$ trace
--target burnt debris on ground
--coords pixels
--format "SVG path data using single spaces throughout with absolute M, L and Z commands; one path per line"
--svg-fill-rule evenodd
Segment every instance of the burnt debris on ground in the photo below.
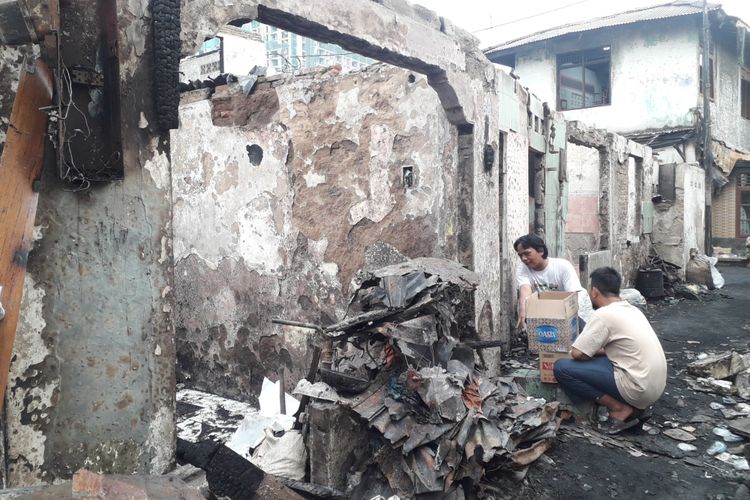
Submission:
M 235 498 L 285 498 L 487 498 L 627 497 L 740 498 L 750 481 L 746 452 L 750 418 L 749 355 L 746 334 L 750 326 L 736 308 L 750 307 L 750 301 L 730 277 L 724 296 L 727 300 L 661 302 L 641 305 L 659 334 L 669 361 L 668 387 L 649 422 L 616 437 L 599 433 L 584 412 L 566 405 L 566 398 L 555 385 L 540 384 L 537 360 L 520 344 L 504 357 L 498 378 L 484 373 L 484 360 L 499 353 L 475 337 L 470 299 L 478 278 L 456 264 L 428 259 L 407 262 L 362 276 L 343 320 L 329 326 L 281 321 L 314 330 L 318 349 L 309 377 L 298 382 L 292 395 L 283 394 L 289 413 L 295 412 L 295 395 L 302 409 L 295 419 L 282 414 L 280 384 L 264 383 L 260 411 L 189 390 L 181 390 L 178 458 L 203 468 L 211 493 Z M 702 329 L 695 315 L 713 319 L 716 329 Z
M 484 357 L 500 343 L 480 341 L 473 327 L 472 295 L 478 282 L 476 274 L 451 261 L 424 257 L 384 268 L 363 277 L 349 304 L 346 318 L 331 326 L 313 325 L 282 319 L 280 323 L 315 330 L 318 344 L 309 377 L 298 382 L 293 395 L 301 397 L 301 412 L 295 429 L 271 425 L 259 445 L 257 427 L 251 439 L 236 453 L 268 471 L 274 466 L 257 458 L 258 452 L 268 443 L 286 433 L 303 433 L 310 464 L 307 475 L 303 467 L 292 465 L 288 450 L 283 459 L 288 467 L 276 467 L 277 474 L 293 481 L 288 486 L 306 494 L 363 498 L 436 494 L 443 498 L 465 498 L 464 486 L 474 487 L 491 475 L 524 470 L 551 447 L 562 420 L 558 403 L 528 396 L 511 376 L 491 378 L 484 374 Z M 188 450 L 202 446 L 215 455 L 218 446 L 202 444 L 194 428 L 188 439 L 180 442 L 183 460 L 196 455 Z M 345 426 L 352 426 L 351 446 L 341 447 L 341 440 L 331 443 L 331 432 L 346 438 Z M 203 428 L 200 433 L 216 437 L 219 433 Z M 335 421 L 347 422 L 336 428 L 325 428 Z M 179 426 L 186 431 L 192 427 L 183 423 Z M 276 388 L 267 393 L 278 395 Z M 205 459 L 197 466 L 212 462 Z
M 379 452 L 361 461 L 360 471 L 351 471 L 349 476 L 355 476 L 368 467 L 377 467 L 393 493 L 405 498 L 425 493 L 441 493 L 446 497 L 463 498 L 462 484 L 478 484 L 488 471 L 523 468 L 535 460 L 550 447 L 559 426 L 558 405 L 529 397 L 510 377 L 489 378 L 483 374 L 481 357 L 476 350 L 495 345 L 476 340 L 467 303 L 477 283 L 476 276 L 453 262 L 432 259 L 418 259 L 382 269 L 368 276 L 354 294 L 350 307 L 351 320 L 336 328 L 339 341 L 331 370 L 322 370 L 320 382 L 301 381 L 295 393 L 322 401 L 330 401 L 357 414 L 371 431 L 370 436 Z M 349 382 L 358 379 L 364 383 L 359 387 Z

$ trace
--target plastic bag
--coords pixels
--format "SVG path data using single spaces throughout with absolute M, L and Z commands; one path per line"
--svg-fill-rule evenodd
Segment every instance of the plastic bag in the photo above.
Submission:
M 697 284 L 706 286 L 710 289 L 715 289 L 722 288 L 726 282 L 716 267 L 718 260 L 716 257 L 709 257 L 703 254 L 699 254 L 697 249 L 690 249 L 690 259 L 686 266 L 686 281 Z
M 643 296 L 638 290 L 630 288 L 622 289 L 620 293 L 620 297 L 632 305 L 637 306 L 647 306 L 647 301 Z
M 268 474 L 299 481 L 304 480 L 307 455 L 303 437 L 299 431 L 289 431 L 278 437 L 268 428 L 265 439 L 255 451 L 250 461 Z
M 720 289 L 725 285 L 725 281 L 723 277 L 715 265 L 718 263 L 718 258 L 714 257 L 709 257 L 709 263 L 711 267 L 711 272 L 713 284 L 716 289 Z

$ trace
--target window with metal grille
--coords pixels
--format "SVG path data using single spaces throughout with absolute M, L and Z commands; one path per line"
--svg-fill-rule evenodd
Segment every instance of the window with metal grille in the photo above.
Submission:
M 611 70 L 610 57 L 610 46 L 572 53 L 557 55 L 557 94 L 559 110 L 571 110 L 606 105 L 610 105 L 610 74 Z
M 745 237 L 750 236 L 750 169 L 743 169 L 738 173 L 737 180 L 737 237 Z

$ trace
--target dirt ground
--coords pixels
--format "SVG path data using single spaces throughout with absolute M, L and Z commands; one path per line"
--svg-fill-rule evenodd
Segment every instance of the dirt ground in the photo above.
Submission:
M 700 301 L 682 300 L 676 304 L 660 303 L 648 306 L 647 313 L 667 355 L 669 370 L 667 388 L 661 400 L 657 403 L 651 424 L 660 431 L 670 428 L 670 422 L 693 426 L 697 451 L 686 453 L 677 448 L 678 442 L 662 434 L 650 435 L 639 427 L 614 440 L 597 445 L 597 436 L 582 436 L 583 427 L 575 424 L 561 426 L 560 442 L 546 457 L 532 466 L 524 480 L 512 487 L 509 480 L 503 481 L 493 496 L 497 498 L 628 498 L 713 499 L 748 498 L 744 484 L 750 485 L 750 473 L 737 471 L 707 454 L 706 449 L 718 438 L 712 434 L 712 428 L 725 421 L 720 411 L 709 408 L 711 402 L 722 402 L 722 395 L 693 391 L 684 380 L 686 365 L 699 353 L 735 350 L 742 354 L 750 351 L 750 268 L 720 267 L 727 283 L 725 287 Z M 696 415 L 710 416 L 711 422 L 691 423 Z

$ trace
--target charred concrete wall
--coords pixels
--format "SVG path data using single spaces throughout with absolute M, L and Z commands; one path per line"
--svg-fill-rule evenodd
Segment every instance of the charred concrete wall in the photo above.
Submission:
M 476 178 L 483 164 L 486 150 L 496 145 L 500 134 L 499 124 L 501 113 L 499 104 L 500 82 L 497 70 L 479 50 L 476 39 L 430 11 L 399 0 L 376 2 L 357 0 L 348 2 L 315 0 L 253 0 L 248 2 L 223 4 L 183 1 L 183 54 L 190 54 L 205 36 L 214 35 L 222 25 L 237 19 L 248 20 L 253 19 L 322 41 L 329 42 L 371 58 L 426 75 L 428 84 L 436 91 L 448 120 L 458 130 L 459 144 L 457 155 L 460 192 L 455 225 L 457 258 L 486 278 L 480 285 L 476 295 L 476 316 L 485 311 L 497 320 L 501 317 L 501 291 L 504 285 L 498 279 L 508 280 L 506 290 L 511 290 L 507 273 L 500 271 L 501 257 L 498 251 L 502 225 L 493 223 L 498 217 L 485 221 L 477 207 L 495 207 L 494 214 L 498 214 L 499 182 L 494 183 L 495 188 L 475 191 L 482 181 Z M 481 334 L 488 338 L 507 337 L 507 326 L 499 326 L 496 321 L 491 332 L 485 329 Z M 477 238 L 497 242 L 491 246 L 478 246 Z M 492 161 L 497 166 L 497 154 Z
M 67 479 L 80 467 L 104 473 L 162 473 L 170 467 L 174 454 L 174 350 L 172 321 L 171 188 L 167 138 L 158 136 L 150 127 L 137 128 L 141 111 L 148 122 L 154 122 L 151 98 L 151 60 L 148 55 L 150 20 L 145 2 L 120 2 L 119 44 L 121 68 L 125 180 L 77 192 L 58 181 L 53 163 L 45 167 L 37 215 L 37 243 L 29 258 L 21 315 L 10 373 L 6 407 L 6 431 L 8 486 L 25 485 Z M 4 90 L 2 94 L 2 110 L 13 96 Z M 2 80 L 14 77 L 3 69 Z
M 356 74 L 338 75 L 335 69 L 284 80 L 262 80 L 247 98 L 238 85 L 221 88 L 212 98 L 182 104 L 179 129 L 172 134 L 177 342 L 180 377 L 196 387 L 247 399 L 258 394 L 263 375 L 276 378 L 278 369 L 285 370 L 291 385 L 306 373 L 308 332 L 301 329 L 272 327 L 272 316 L 327 325 L 343 316 L 351 280 L 360 268 L 377 266 L 407 257 L 433 256 L 457 259 L 456 237 L 458 141 L 457 131 L 448 121 L 437 95 L 423 76 L 396 68 L 378 65 Z
M 705 220 L 705 171 L 696 163 L 681 163 L 674 166 L 674 183 L 675 189 L 674 198 L 655 205 L 654 228 L 654 248 L 662 258 L 681 267 L 680 272 L 684 275 L 685 267 L 689 259 L 690 248 L 695 248 L 703 252 L 705 244 L 703 239 Z
M 649 219 L 652 211 L 653 186 L 657 184 L 658 174 L 650 148 L 613 133 L 587 127 L 579 122 L 568 122 L 568 140 L 575 145 L 598 149 L 600 159 L 599 172 L 599 193 L 598 220 L 600 235 L 599 242 L 600 250 L 611 250 L 612 265 L 623 274 L 624 285 L 633 285 L 638 268 L 643 264 L 651 249 L 651 235 L 653 221 Z

